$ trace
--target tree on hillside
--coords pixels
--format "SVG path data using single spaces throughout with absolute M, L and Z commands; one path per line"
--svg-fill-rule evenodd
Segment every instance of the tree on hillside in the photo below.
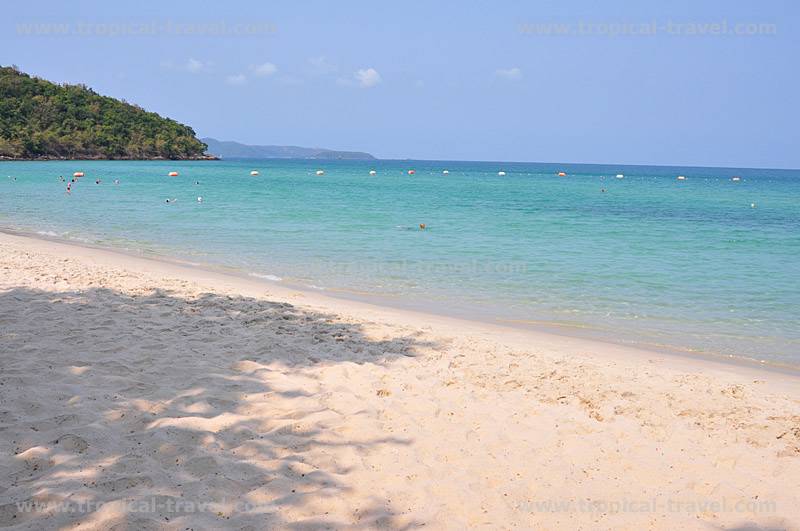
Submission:
M 197 139 L 192 128 L 125 102 L 98 94 L 85 85 L 58 85 L 21 72 L 14 66 L 0 68 L 0 156 L 19 158 L 55 157 L 78 158 L 159 158 L 182 159 L 202 156 L 208 146 Z

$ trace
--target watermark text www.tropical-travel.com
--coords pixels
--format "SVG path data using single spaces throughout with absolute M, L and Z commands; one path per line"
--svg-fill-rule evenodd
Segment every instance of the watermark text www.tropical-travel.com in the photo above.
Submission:
M 768 513 L 772 514 L 777 513 L 777 505 L 775 501 L 769 500 L 722 497 L 718 499 L 691 499 L 657 498 L 638 500 L 625 499 L 615 500 L 563 499 L 549 499 L 535 500 L 524 504 L 520 509 L 535 513 L 585 513 L 608 514 L 631 513 L 670 513 L 699 514 L 708 512 L 715 513 Z
M 695 37 L 709 36 L 713 37 L 738 36 L 772 36 L 778 34 L 778 25 L 772 22 L 745 22 L 723 19 L 715 21 L 652 21 L 630 22 L 589 21 L 581 20 L 574 22 L 528 22 L 519 25 L 519 33 L 532 36 L 590 36 L 607 37 L 652 36 L 661 35 Z
M 638 513 L 674 513 L 692 514 L 715 513 L 777 514 L 778 508 L 774 501 L 766 500 L 737 498 L 733 499 L 724 497 L 717 499 L 667 499 L 655 498 L 647 500 L 628 500 L 546 499 L 527 502 L 518 507 L 520 511 L 532 513 L 580 513 L 603 514 Z M 14 507 L 18 513 L 57 513 L 86 514 L 99 510 L 108 503 L 117 505 L 127 513 L 191 514 L 201 512 L 220 513 L 245 512 L 272 508 L 271 504 L 255 504 L 240 500 L 200 500 L 178 499 L 167 496 L 146 496 L 138 499 L 125 501 L 119 500 L 105 502 L 94 500 L 54 502 L 40 502 L 33 500 L 17 502 Z
M 91 22 L 85 21 L 69 22 L 36 21 L 16 23 L 16 34 L 22 36 L 56 36 L 99 37 L 139 37 L 158 36 L 213 37 L 244 37 L 271 34 L 277 31 L 274 23 L 263 21 L 237 22 L 222 20 L 198 22 L 191 22 L 167 20 L 153 20 L 151 21 L 119 21 Z

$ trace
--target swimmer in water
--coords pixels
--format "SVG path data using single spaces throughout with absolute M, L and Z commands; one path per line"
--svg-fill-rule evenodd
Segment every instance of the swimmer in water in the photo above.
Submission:
M 420 223 L 419 226 L 420 230 L 425 230 L 426 228 L 426 224 L 424 223 Z
M 164 202 L 169 203 L 174 203 L 178 200 L 175 198 L 169 199 L 169 198 Z
M 119 185 L 120 184 L 120 180 L 119 179 L 115 179 L 114 182 L 115 185 Z
M 101 184 L 101 179 L 97 179 L 96 182 L 96 184 Z

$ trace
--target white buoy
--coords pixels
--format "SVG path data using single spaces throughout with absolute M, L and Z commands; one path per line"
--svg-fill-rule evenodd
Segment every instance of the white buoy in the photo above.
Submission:
M 316 173 L 317 176 L 321 176 L 324 175 L 324 170 L 317 170 Z
M 373 176 L 377 174 L 376 170 L 370 170 L 369 173 L 369 175 Z
M 504 171 L 499 171 L 498 174 L 498 176 L 506 176 L 506 172 Z
M 756 204 L 755 203 L 751 203 L 751 208 L 756 208 Z
M 197 202 L 199 203 L 203 202 L 203 198 L 200 196 L 197 197 Z
M 449 170 L 444 169 L 442 173 L 445 175 L 448 175 L 449 174 Z
M 252 170 L 250 173 L 251 176 L 258 176 L 259 174 L 260 173 L 256 170 Z
M 616 177 L 618 179 L 623 179 L 624 177 L 624 175 L 620 173 L 621 174 L 617 174 Z

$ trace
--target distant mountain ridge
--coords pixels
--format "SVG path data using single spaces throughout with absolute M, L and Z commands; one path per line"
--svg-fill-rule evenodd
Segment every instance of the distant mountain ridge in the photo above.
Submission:
M 374 160 L 374 156 L 366 152 L 346 151 L 340 151 L 321 148 L 312 148 L 293 146 L 255 145 L 248 145 L 233 141 L 222 141 L 212 138 L 204 138 L 200 139 L 208 146 L 207 153 L 223 158 L 278 158 L 282 159 L 291 158 L 301 159 L 344 160 Z

